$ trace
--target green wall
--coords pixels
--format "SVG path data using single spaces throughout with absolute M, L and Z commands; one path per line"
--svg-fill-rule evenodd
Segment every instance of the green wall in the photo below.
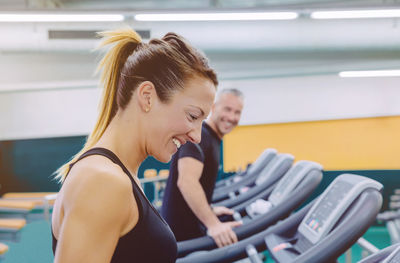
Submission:
M 38 139 L 19 140 L 7 141 L 0 141 L 0 195 L 9 192 L 37 192 L 41 191 L 46 192 L 58 191 L 60 186 L 53 178 L 52 173 L 66 162 L 83 147 L 86 137 L 84 136 L 76 136 L 74 137 L 46 138 Z M 143 177 L 144 170 L 149 168 L 162 169 L 168 169 L 169 164 L 159 162 L 152 157 L 148 157 L 142 164 L 139 169 L 139 178 Z
M 85 136 L 76 136 L 74 137 L 48 138 L 23 140 L 5 141 L 0 141 L 0 195 L 7 192 L 54 191 L 58 191 L 60 186 L 53 178 L 52 173 L 81 149 L 85 141 Z M 383 208 L 387 209 L 389 196 L 393 193 L 393 189 L 400 188 L 400 170 L 350 170 L 346 171 L 324 171 L 324 176 L 320 185 L 309 199 L 315 198 L 319 194 L 339 175 L 343 173 L 353 173 L 369 177 L 380 182 L 384 185 L 383 196 L 384 194 L 384 203 Z M 143 177 L 143 173 L 145 169 L 151 168 L 159 170 L 169 168 L 169 163 L 162 163 L 156 160 L 152 157 L 148 157 L 141 165 L 138 174 L 139 178 Z M 151 201 L 153 198 L 153 189 L 151 185 L 147 185 L 145 191 Z M 228 175 L 222 173 L 223 164 L 222 163 L 218 178 L 222 178 Z

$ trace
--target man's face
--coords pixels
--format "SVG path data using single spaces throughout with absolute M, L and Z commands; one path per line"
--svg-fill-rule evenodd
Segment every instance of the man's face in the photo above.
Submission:
M 211 119 L 214 123 L 217 130 L 218 135 L 221 137 L 230 132 L 238 125 L 241 115 L 243 107 L 243 99 L 231 93 L 223 93 L 215 103 L 212 108 L 212 112 Z

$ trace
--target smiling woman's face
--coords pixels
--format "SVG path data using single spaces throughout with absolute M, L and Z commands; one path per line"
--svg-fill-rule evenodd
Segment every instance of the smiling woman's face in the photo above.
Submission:
M 150 113 L 152 122 L 148 124 L 147 149 L 148 154 L 153 156 L 161 162 L 168 162 L 179 147 L 188 141 L 199 143 L 201 139 L 201 133 L 202 121 L 208 116 L 215 97 L 216 88 L 210 80 L 199 77 L 195 77 L 185 81 L 184 89 L 176 92 L 167 103 L 163 103 L 158 100 L 152 108 Z

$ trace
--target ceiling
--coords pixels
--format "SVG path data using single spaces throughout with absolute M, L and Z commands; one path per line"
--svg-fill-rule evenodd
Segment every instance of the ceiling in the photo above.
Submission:
M 325 74 L 339 70 L 400 68 L 400 18 L 381 19 L 314 20 L 302 15 L 294 21 L 230 21 L 208 22 L 141 22 L 132 19 L 119 23 L 0 23 L 0 34 L 4 36 L 0 42 L 0 54 L 37 53 L 56 54 L 87 54 L 95 47 L 98 40 L 79 39 L 49 40 L 49 30 L 67 31 L 99 31 L 116 27 L 126 24 L 137 30 L 149 30 L 152 37 L 161 37 L 169 31 L 174 31 L 184 36 L 197 47 L 205 51 L 217 65 L 226 78 L 232 79 L 237 78 L 280 77 L 284 76 Z M 173 0 L 169 1 L 163 0 L 118 0 L 114 1 L 106 0 L 0 0 L 0 12 L 11 12 L 15 11 L 34 12 L 44 11 L 49 12 L 110 12 L 135 13 L 147 11 L 184 11 L 271 10 L 290 10 L 305 14 L 313 10 L 337 9 L 400 8 L 400 0 L 245 0 Z
M 245 0 L 189 0 L 153 0 L 149 1 L 145 0 L 118 0 L 114 1 L 104 0 L 0 0 L 0 6 L 2 11 L 17 10 L 44 10 L 48 9 L 52 10 L 56 9 L 67 10 L 123 10 L 127 11 L 150 10 L 162 10 L 166 9 L 171 10 L 204 9 L 218 10 L 225 9 L 233 9 L 237 10 L 250 9 L 317 9 L 322 8 L 326 9 L 335 8 L 344 8 L 385 7 L 395 6 L 399 4 L 400 0 Z

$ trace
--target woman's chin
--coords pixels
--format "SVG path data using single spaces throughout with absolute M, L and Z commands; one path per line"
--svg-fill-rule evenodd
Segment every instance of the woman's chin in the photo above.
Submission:
M 169 153 L 171 154 L 166 153 L 162 155 L 154 155 L 153 157 L 159 161 L 165 163 L 171 162 L 170 161 L 171 159 L 173 154 Z

